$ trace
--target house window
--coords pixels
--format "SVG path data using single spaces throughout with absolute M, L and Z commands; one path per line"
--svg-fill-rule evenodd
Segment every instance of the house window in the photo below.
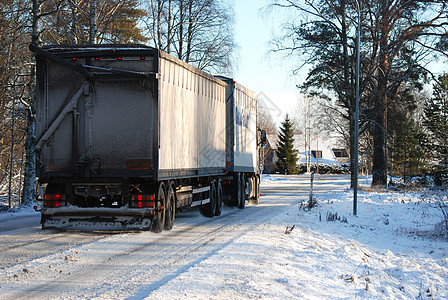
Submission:
M 322 158 L 322 151 L 318 150 L 313 150 L 311 151 L 314 158 Z
M 348 157 L 348 155 L 346 149 L 332 149 L 333 153 L 334 153 L 335 157 L 339 158 L 344 157 Z

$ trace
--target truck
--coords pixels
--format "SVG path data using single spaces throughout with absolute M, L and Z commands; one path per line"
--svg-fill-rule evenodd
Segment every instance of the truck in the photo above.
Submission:
M 265 132 L 257 127 L 257 100 L 255 93 L 230 78 L 213 76 L 182 61 L 158 49 L 142 45 L 73 45 L 61 46 L 30 47 L 36 54 L 36 151 L 39 183 L 44 189 L 40 207 L 42 228 L 128 230 L 148 230 L 159 232 L 172 229 L 177 212 L 195 207 L 206 217 L 220 216 L 224 204 L 244 209 L 246 201 L 259 203 L 260 191 L 259 149 L 265 145 Z

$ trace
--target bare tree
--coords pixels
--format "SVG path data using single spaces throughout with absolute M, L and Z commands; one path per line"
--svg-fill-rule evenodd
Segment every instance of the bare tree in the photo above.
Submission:
M 90 19 L 89 26 L 89 44 L 96 44 L 96 40 L 97 26 L 96 22 L 97 18 L 96 0 L 90 0 L 90 16 L 89 21 Z
M 139 0 L 60 0 L 59 8 L 56 13 L 50 14 L 41 20 L 43 24 L 42 41 L 47 44 L 69 44 L 102 43 L 138 43 L 146 41 L 146 37 L 143 36 L 138 23 L 145 15 L 144 9 L 139 8 Z
M 233 12 L 226 3 L 218 0 L 148 0 L 144 1 L 148 17 L 144 21 L 146 29 L 146 33 L 153 46 L 162 50 L 166 51 L 179 58 L 199 68 L 213 72 L 230 74 L 233 66 L 233 58 L 235 46 L 233 36 Z
M 306 81 L 303 86 L 309 93 L 327 97 L 328 100 L 337 99 L 340 105 L 346 109 L 346 116 L 350 123 L 351 151 L 353 154 L 355 131 L 355 104 L 354 100 L 355 72 L 355 27 L 361 25 L 361 78 L 360 85 L 362 110 L 361 115 L 361 125 L 370 123 L 372 128 L 374 161 L 373 166 L 373 185 L 386 185 L 387 159 L 387 109 L 393 102 L 400 101 L 397 96 L 405 85 L 420 86 L 425 72 L 425 64 L 435 51 L 440 51 L 439 45 L 446 45 L 446 1 L 440 1 L 358 1 L 363 24 L 357 24 L 355 17 L 358 13 L 353 1 L 341 0 L 335 1 L 317 0 L 272 0 L 271 7 L 289 11 L 289 18 L 284 27 L 284 35 L 275 40 L 273 46 L 274 51 L 286 53 L 288 55 L 299 55 L 311 68 Z M 304 61 L 294 69 L 297 73 Z M 351 155 L 352 166 L 355 157 Z
M 397 95 L 408 85 L 413 85 L 418 87 L 426 72 L 424 65 L 435 53 L 439 37 L 445 37 L 447 33 L 446 28 L 447 20 L 446 1 L 434 1 L 430 2 L 413 0 L 401 3 L 397 5 L 391 1 L 382 1 L 366 7 L 369 13 L 370 20 L 375 21 L 375 27 L 371 28 L 370 34 L 372 42 L 371 53 L 374 60 L 375 70 L 370 77 L 371 90 L 374 104 L 373 117 L 374 126 L 373 133 L 374 146 L 373 175 L 373 185 L 386 185 L 387 163 L 387 108 L 398 99 Z
M 8 193 L 11 200 L 14 187 L 16 196 L 20 193 L 21 184 L 12 184 L 13 179 L 21 180 L 23 153 L 25 147 L 26 153 L 26 159 L 24 180 L 22 196 L 23 203 L 27 204 L 34 199 L 35 192 L 35 177 L 34 132 L 34 119 L 32 95 L 34 83 L 34 71 L 29 53 L 27 49 L 30 42 L 39 44 L 39 24 L 38 19 L 45 14 L 41 10 L 46 1 L 19 1 L 9 0 L 0 5 L 2 17 L 6 22 L 2 30 L 5 34 L 0 43 L 5 43 L 0 46 L 2 53 L 4 74 L 1 76 L 2 94 L 2 117 L 2 133 L 10 132 L 9 140 L 3 133 L 0 138 L 2 145 L 2 157 L 5 148 L 9 147 L 9 161 L 8 165 L 9 183 Z M 30 11 L 33 16 L 40 16 L 37 18 L 30 18 Z M 7 169 L 2 167 L 2 172 Z
M 355 95 L 354 56 L 355 52 L 353 30 L 354 24 L 350 18 L 350 14 L 353 10 L 352 3 L 345 0 L 329 1 L 323 0 L 315 1 L 307 0 L 303 1 L 295 0 L 273 0 L 269 7 L 273 13 L 279 12 L 283 13 L 287 11 L 288 18 L 282 27 L 283 33 L 272 41 L 273 52 L 282 53 L 290 57 L 300 57 L 293 69 L 293 74 L 299 73 L 301 68 L 306 64 L 311 67 L 306 80 L 301 87 L 303 91 L 314 99 L 323 99 L 330 103 L 336 99 L 336 105 L 342 108 L 343 116 L 347 121 L 350 129 L 347 134 L 350 138 L 351 169 L 352 177 L 351 184 L 354 185 L 355 179 L 353 170 L 355 139 Z

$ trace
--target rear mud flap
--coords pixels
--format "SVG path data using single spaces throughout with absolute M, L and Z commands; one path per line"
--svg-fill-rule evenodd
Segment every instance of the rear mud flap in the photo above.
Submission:
M 67 217 L 59 216 L 57 217 L 49 217 L 42 220 L 42 229 L 48 229 L 52 228 L 56 229 L 79 230 L 109 231 L 114 230 L 149 230 L 151 226 L 151 219 L 147 217 L 127 217 L 123 216 L 113 217 L 88 217 L 84 218 L 76 217 Z

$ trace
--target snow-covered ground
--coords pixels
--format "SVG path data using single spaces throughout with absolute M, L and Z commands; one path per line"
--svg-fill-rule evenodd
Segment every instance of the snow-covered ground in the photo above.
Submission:
M 244 210 L 225 211 L 223 217 L 209 220 L 193 215 L 180 217 L 172 231 L 156 235 L 148 232 L 113 235 L 82 245 L 68 246 L 67 250 L 6 267 L 0 265 L 0 299 L 24 297 L 41 298 L 51 296 L 55 298 L 121 299 L 382 299 L 448 299 L 448 240 L 441 236 L 443 216 L 436 199 L 446 196 L 446 192 L 432 193 L 360 192 L 358 198 L 358 215 L 352 215 L 353 193 L 344 186 L 333 191 L 315 195 L 317 206 L 309 210 L 299 203 L 307 199 L 303 189 L 303 177 L 265 176 L 262 185 L 264 194 L 258 207 L 249 206 Z M 160 262 L 149 262 L 151 254 L 160 255 Z M 195 232 L 200 230 L 204 235 L 194 235 L 189 222 L 193 222 Z M 151 276 L 160 272 L 166 275 L 151 281 Z M 90 280 L 102 282 L 101 286 L 87 284 Z M 61 288 L 61 283 L 70 281 L 72 285 Z M 0 218 L 11 218 L 10 214 L 0 214 Z M 284 233 L 294 225 L 289 234 Z M 168 253 L 178 248 L 180 252 Z M 316 186 L 320 179 L 316 177 Z
M 299 205 L 287 207 L 273 219 L 258 226 L 231 244 L 225 250 L 215 254 L 201 264 L 153 294 L 151 298 L 181 298 L 188 296 L 194 298 L 207 298 L 208 284 L 221 277 L 234 278 L 218 284 L 226 288 L 211 295 L 217 298 L 239 298 L 302 299 L 448 299 L 448 241 L 434 237 L 443 215 L 434 203 L 433 195 L 422 195 L 418 193 L 359 193 L 358 216 L 353 216 L 353 192 L 349 192 L 328 193 L 316 196 L 319 205 L 309 211 L 299 209 Z M 275 185 L 278 178 L 271 176 L 264 178 L 263 185 Z M 326 221 L 327 216 L 336 214 L 344 221 Z M 285 234 L 286 228 L 296 225 L 290 234 Z

